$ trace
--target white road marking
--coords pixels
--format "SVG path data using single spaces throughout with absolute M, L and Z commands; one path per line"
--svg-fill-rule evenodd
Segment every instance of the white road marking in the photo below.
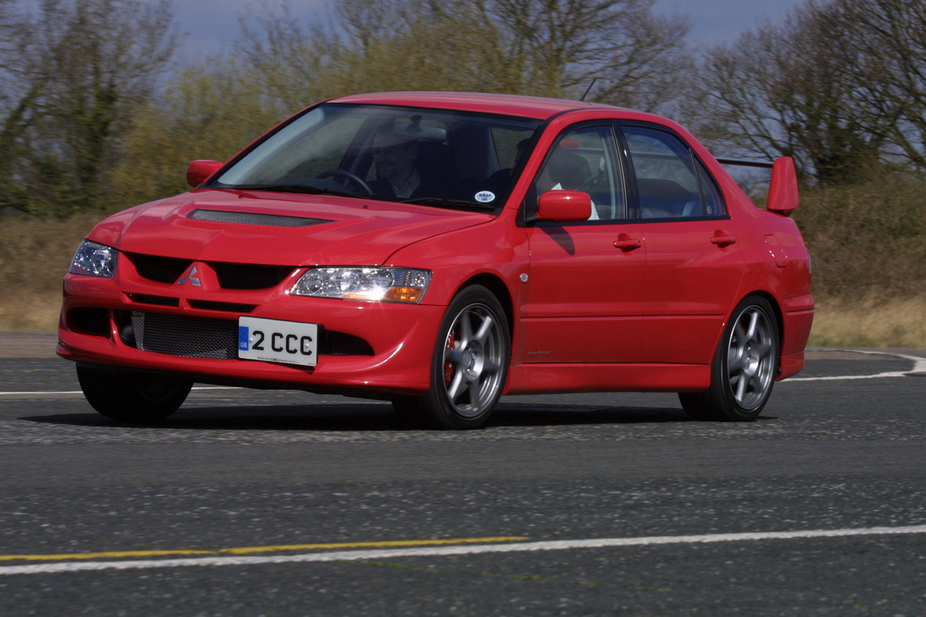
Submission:
M 803 378 L 799 377 L 787 378 L 782 383 L 813 381 L 855 380 L 862 379 L 892 378 L 916 375 L 926 375 L 926 358 L 890 352 L 849 349 L 835 349 L 822 350 L 820 351 L 848 352 L 861 354 L 890 356 L 911 361 L 914 365 L 911 371 L 902 371 L 886 372 L 869 375 L 837 376 L 809 377 Z M 81 395 L 82 391 L 18 391 L 16 392 L 0 392 L 0 398 L 5 397 L 14 398 L 24 396 L 39 396 L 52 397 L 56 395 L 66 396 L 75 395 Z M 227 386 L 195 386 L 193 391 L 244 389 L 239 387 Z
M 82 395 L 83 391 L 24 391 L 0 392 L 0 397 L 5 396 L 13 397 L 22 396 L 73 395 Z M 228 390 L 245 389 L 240 387 L 226 386 L 196 386 L 192 388 L 193 391 L 212 390 Z
M 926 525 L 898 527 L 881 527 L 827 530 L 808 530 L 784 532 L 766 532 L 623 538 L 611 538 L 553 541 L 523 542 L 507 544 L 463 545 L 414 548 L 336 551 L 291 555 L 265 556 L 241 556 L 81 562 L 66 562 L 36 565 L 0 566 L 0 575 L 35 574 L 48 574 L 85 571 L 121 570 L 201 566 L 237 566 L 344 561 L 361 561 L 417 557 L 439 557 L 484 554 L 608 548 L 665 545 L 831 538 L 916 534 L 926 534 Z
M 885 372 L 873 375 L 839 376 L 809 377 L 803 378 L 799 377 L 793 378 L 786 378 L 782 383 L 794 382 L 817 381 L 850 380 L 902 377 L 916 375 L 926 375 L 926 358 L 890 352 L 873 351 L 863 350 L 855 350 L 831 349 L 833 350 L 822 350 L 838 352 L 848 351 L 854 353 L 873 355 L 880 355 L 894 357 L 912 361 L 914 364 L 912 371 L 903 371 Z

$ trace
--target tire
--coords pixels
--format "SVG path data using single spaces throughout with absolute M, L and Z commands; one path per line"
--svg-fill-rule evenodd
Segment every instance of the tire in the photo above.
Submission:
M 183 403 L 191 390 L 192 382 L 179 378 L 155 374 L 132 372 L 111 371 L 78 364 L 77 373 L 80 385 L 86 399 L 94 409 L 104 416 L 118 421 L 144 423 L 161 421 L 173 414 Z
M 406 418 L 427 417 L 436 427 L 447 429 L 474 429 L 483 425 L 495 409 L 505 384 L 511 352 L 511 339 L 509 326 L 503 309 L 497 298 L 487 289 L 477 284 L 463 289 L 451 302 L 442 322 L 431 361 L 430 389 L 422 398 L 406 398 L 394 400 L 393 405 L 398 413 Z
M 711 386 L 708 391 L 696 393 L 679 393 L 680 402 L 688 415 L 694 420 L 739 421 L 753 421 L 758 417 L 770 397 L 778 369 L 780 342 L 777 322 L 773 308 L 767 300 L 759 296 L 750 296 L 743 300 L 734 311 L 724 332 L 712 363 Z

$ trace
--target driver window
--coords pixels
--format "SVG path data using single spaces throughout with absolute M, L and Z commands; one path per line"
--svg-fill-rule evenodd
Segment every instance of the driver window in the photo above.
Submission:
M 587 192 L 592 200 L 592 213 L 589 220 L 611 220 L 627 218 L 625 201 L 615 158 L 614 138 L 610 126 L 598 127 L 586 127 L 563 133 L 553 147 L 534 184 L 537 196 L 549 190 L 570 190 Z

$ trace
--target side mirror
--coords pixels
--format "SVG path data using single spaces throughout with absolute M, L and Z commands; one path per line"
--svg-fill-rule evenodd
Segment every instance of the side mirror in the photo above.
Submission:
M 188 166 L 186 177 L 188 184 L 195 189 L 225 165 L 222 162 L 209 160 L 194 160 Z
M 569 222 L 578 222 L 588 220 L 591 215 L 591 199 L 588 193 L 578 191 L 556 190 L 549 190 L 540 195 L 538 202 L 537 219 L 562 223 Z
M 799 204 L 799 190 L 794 162 L 791 157 L 779 157 L 774 162 L 772 171 L 767 204 L 767 210 L 789 217 L 797 208 Z

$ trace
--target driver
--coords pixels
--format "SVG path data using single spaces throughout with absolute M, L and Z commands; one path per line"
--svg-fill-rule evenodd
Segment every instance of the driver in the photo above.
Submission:
M 408 199 L 426 194 L 421 177 L 416 168 L 415 161 L 418 155 L 418 144 L 409 137 L 397 134 L 390 129 L 377 133 L 374 139 L 374 162 L 377 179 L 368 183 L 373 193 L 382 197 Z

